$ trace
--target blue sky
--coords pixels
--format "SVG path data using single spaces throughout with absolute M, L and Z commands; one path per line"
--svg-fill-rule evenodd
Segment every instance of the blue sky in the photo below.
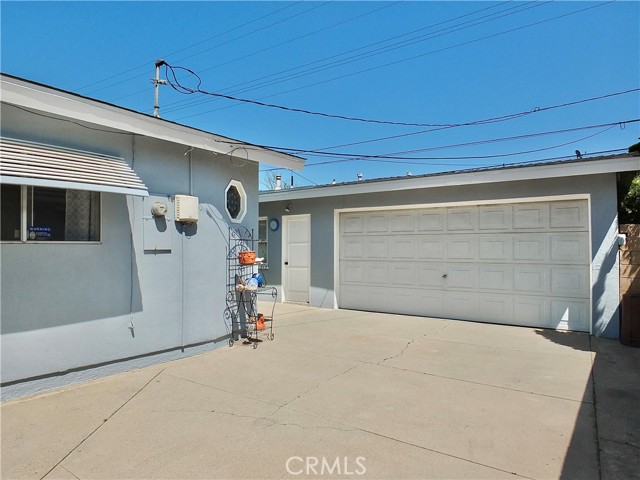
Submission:
M 164 85 L 160 90 L 160 113 L 163 118 L 260 145 L 313 151 L 299 154 L 307 159 L 305 170 L 293 176 L 295 186 L 355 180 L 360 171 L 365 179 L 435 172 L 570 156 L 577 150 L 588 154 L 625 148 L 638 141 L 640 123 L 617 123 L 640 118 L 639 91 L 547 110 L 555 106 L 640 88 L 640 2 L 426 2 L 304 2 L 1 2 L 1 71 L 146 113 L 152 113 L 154 61 L 160 57 L 173 66 L 186 67 L 201 76 L 201 90 L 311 111 L 372 120 L 425 124 L 461 124 L 523 112 L 534 112 L 508 121 L 420 132 L 434 128 L 349 121 L 265 107 L 198 94 L 183 95 Z M 379 156 L 411 151 L 397 156 L 421 159 L 356 158 L 360 155 Z M 192 76 L 178 73 L 180 84 L 190 87 L 197 85 Z M 572 130 L 545 136 L 539 133 Z M 289 171 L 281 172 L 289 182 Z

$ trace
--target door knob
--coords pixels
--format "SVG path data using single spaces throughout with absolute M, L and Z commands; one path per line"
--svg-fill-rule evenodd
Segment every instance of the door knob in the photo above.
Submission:
M 285 260 L 284 265 L 287 265 L 290 264 L 286 261 Z

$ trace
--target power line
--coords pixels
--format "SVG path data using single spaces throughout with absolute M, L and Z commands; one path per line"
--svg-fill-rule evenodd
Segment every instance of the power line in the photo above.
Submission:
M 453 124 L 442 124 L 416 123 L 380 120 L 333 114 L 267 103 L 255 100 L 240 98 L 218 93 L 206 91 L 201 89 L 202 80 L 199 75 L 191 70 L 184 67 L 174 66 L 165 63 L 167 81 L 174 90 L 184 94 L 193 94 L 198 93 L 214 97 L 218 97 L 240 102 L 249 103 L 254 105 L 317 116 L 358 122 L 380 124 L 406 126 L 418 126 L 451 128 L 465 126 L 480 125 L 514 119 L 535 113 L 549 110 L 588 102 L 639 91 L 640 88 L 637 88 L 576 101 L 542 108 L 538 107 L 531 110 L 487 119 L 470 122 Z M 196 88 L 192 88 L 186 87 L 180 84 L 175 73 L 175 69 L 184 70 L 197 78 L 198 83 Z M 174 80 L 171 81 L 168 74 L 169 70 Z M 425 132 L 414 132 L 406 135 L 413 135 Z
M 308 154 L 317 156 L 332 157 L 348 157 L 360 159 L 425 160 L 446 160 L 469 159 L 495 158 L 502 155 L 492 156 L 467 156 L 445 157 L 406 157 L 398 156 L 404 152 L 399 152 L 395 154 L 379 154 L 375 155 L 369 154 L 338 152 L 328 152 L 313 150 L 307 150 L 265 145 L 249 144 L 251 146 L 276 150 L 286 153 Z M 414 150 L 413 152 L 434 150 L 472 146 L 533 138 L 538 137 L 579 131 L 598 128 L 602 128 L 616 126 L 624 127 L 628 124 L 640 122 L 640 118 L 635 119 L 625 120 L 602 124 L 585 126 L 513 136 L 456 144 L 433 147 L 418 150 Z M 516 152 L 508 155 L 524 154 L 529 152 Z M 220 140 L 221 143 L 234 143 L 226 140 Z
M 458 163 L 454 164 L 448 163 L 443 163 L 437 164 L 431 163 L 427 166 L 455 166 L 474 167 L 469 170 L 477 171 L 499 167 L 505 167 L 522 166 L 530 164 L 545 163 L 561 161 L 575 160 L 575 156 L 571 155 L 564 155 L 566 156 L 549 157 L 538 159 L 515 162 L 510 162 L 499 164 L 491 164 L 482 166 L 478 166 L 474 164 L 464 164 Z M 620 148 L 617 149 L 598 151 L 590 153 L 588 158 L 592 158 L 596 156 L 618 154 L 626 152 L 628 148 Z M 260 173 L 283 170 L 280 168 L 271 168 L 260 170 Z M 399 162 L 397 163 L 403 165 L 414 164 L 410 162 Z M 451 172 L 437 172 L 438 174 Z M 397 177 L 388 177 L 391 178 L 399 178 Z
M 305 164 L 305 167 L 355 161 L 367 161 L 383 163 L 394 163 L 420 165 L 425 163 L 416 161 L 415 160 L 480 160 L 517 156 L 551 150 L 583 141 L 601 134 L 615 127 L 617 124 L 590 135 L 564 143 L 536 149 L 499 154 L 490 155 L 474 156 L 444 157 L 403 157 L 397 156 L 404 152 L 380 155 L 370 158 L 355 157 L 332 161 L 318 162 L 311 164 Z M 398 159 L 410 159 L 415 161 L 405 161 L 397 162 Z
M 253 52 L 218 65 L 203 69 L 200 73 L 203 73 L 229 64 L 255 55 L 279 47 L 316 34 L 333 28 L 369 15 L 399 4 L 403 1 L 397 1 L 375 9 L 338 22 L 330 25 L 304 34 L 266 48 Z
M 270 24 L 254 30 L 238 37 L 233 38 L 225 42 L 216 45 L 199 52 L 180 59 L 182 61 L 193 57 L 220 47 L 228 44 L 232 42 L 255 34 L 261 31 L 310 12 L 319 8 L 325 7 L 336 0 L 330 0 L 319 4 L 313 5 L 312 7 L 285 18 L 276 21 Z M 303 2 L 297 2 L 300 3 L 305 3 Z
M 217 38 L 264 19 L 275 14 L 299 4 L 303 1 L 299 1 L 285 6 L 267 14 L 237 26 L 235 26 L 225 31 L 185 47 L 181 48 L 164 56 L 171 56 Z M 76 89 L 72 91 L 76 92 L 113 79 L 142 68 L 148 68 L 149 64 L 146 61 L 145 63 L 108 77 Z M 136 75 L 135 77 L 130 77 L 120 82 L 109 84 L 111 85 L 86 93 L 88 94 L 96 92 L 128 81 L 141 75 Z
M 223 88 L 222 90 L 232 90 L 244 85 L 255 83 L 268 78 L 281 76 L 281 78 L 250 87 L 246 87 L 240 91 L 243 92 L 266 86 L 315 73 L 332 65 L 331 63 L 310 69 L 302 73 L 285 75 L 289 72 L 302 69 L 309 66 L 325 62 L 334 59 L 378 45 L 382 44 L 448 23 L 488 10 L 501 6 L 510 2 L 512 0 L 508 0 L 497 5 L 493 5 L 459 16 L 398 35 L 337 54 L 331 55 L 312 62 L 308 63 L 279 72 L 261 77 L 228 87 Z M 345 58 L 341 62 L 347 62 L 360 56 L 366 54 L 360 54 Z M 200 71 L 202 73 L 217 67 L 213 67 Z M 509 10 L 518 7 L 511 7 Z M 186 108 L 187 106 L 179 108 Z
M 388 42 L 464 18 L 502 5 L 511 2 L 509 0 L 500 4 L 483 8 L 479 10 L 399 35 L 331 56 L 277 73 L 265 76 L 221 89 L 226 91 L 245 85 L 258 82 L 263 79 L 276 76 L 275 79 L 255 85 L 245 87 L 235 92 L 242 93 L 258 89 L 310 75 L 375 56 L 452 33 L 489 22 L 507 16 L 513 15 L 532 8 L 536 8 L 552 2 L 530 2 L 487 15 L 423 35 L 365 52 L 350 56 L 331 62 L 327 61 Z M 180 110 L 196 105 L 198 101 L 185 103 L 181 106 L 168 109 L 169 112 Z M 289 73 L 317 63 L 321 65 L 294 73 Z M 517 12 L 504 13 L 518 8 Z
M 606 5 L 616 0 L 610 0 L 610 1 L 542 20 L 489 35 L 457 44 L 405 58 L 391 62 L 335 77 L 310 84 L 305 85 L 274 94 L 259 98 L 259 100 L 285 94 L 337 80 L 383 68 L 430 55 L 450 50 L 456 48 L 476 43 L 485 40 L 508 34 L 528 28 L 573 15 Z M 231 107 L 228 106 L 217 109 L 206 111 L 178 118 L 178 120 L 182 120 Z
M 308 9 L 272 23 L 239 36 L 213 46 L 191 55 L 182 58 L 179 60 L 185 60 L 207 52 L 254 34 L 271 27 L 314 10 L 325 6 L 336 0 L 331 0 L 315 6 Z M 199 42 L 193 45 L 200 44 L 245 26 L 272 15 L 285 9 L 285 8 L 305 2 L 299 1 L 292 5 L 287 6 L 269 14 L 234 28 L 203 41 Z M 130 78 L 87 92 L 89 94 L 104 90 L 128 81 L 132 78 Z M 186 47 L 170 54 L 171 55 L 192 47 L 191 45 L 190 47 Z M 135 68 L 128 71 L 139 69 L 141 67 L 137 67 Z M 146 90 L 140 90 L 136 93 L 144 92 Z M 125 97 L 117 97 L 121 99 Z
M 521 5 L 520 4 L 497 13 L 492 13 L 473 20 L 469 20 L 458 24 L 385 46 L 318 66 L 295 74 L 291 74 L 261 85 L 243 89 L 242 92 L 259 88 L 317 73 L 361 60 L 420 43 L 476 26 L 508 16 L 551 3 L 551 1 L 543 2 L 532 1 Z M 384 43 L 421 31 L 454 21 L 499 5 L 489 7 L 464 15 L 407 33 L 352 50 L 348 52 L 328 57 L 320 61 L 330 60 L 353 52 Z M 517 9 L 509 13 L 503 13 Z
M 301 39 L 349 22 L 371 14 L 398 4 L 403 3 L 400 1 L 396 1 L 396 2 L 386 5 L 356 16 L 333 24 L 327 27 L 322 28 L 288 40 L 280 43 L 245 55 L 228 61 L 202 70 L 201 73 L 233 63 L 244 59 L 279 47 L 296 41 Z M 185 108 L 190 108 L 191 104 L 184 105 L 184 101 L 181 100 L 173 102 L 167 103 L 163 109 L 163 111 L 168 112 Z M 134 92 L 117 98 L 115 100 L 126 98 L 145 92 L 147 90 L 138 90 Z M 178 105 L 183 104 L 181 107 L 167 108 L 173 105 Z M 316 7 L 301 13 L 306 13 L 314 9 L 320 7 Z M 295 16 L 285 18 L 287 20 L 292 18 Z M 199 103 L 197 101 L 192 103 L 195 105 Z M 173 54 L 165 55 L 165 57 L 172 55 Z M 183 58 L 178 61 L 182 61 L 186 58 Z M 202 51 L 197 54 L 205 53 Z M 278 12 L 284 9 L 281 9 L 276 12 Z M 231 32 L 230 30 L 225 33 Z M 297 4 L 302 2 L 296 2 Z M 274 24 L 268 25 L 273 26 Z M 211 40 L 209 39 L 204 41 Z M 243 26 L 248 24 L 244 24 Z

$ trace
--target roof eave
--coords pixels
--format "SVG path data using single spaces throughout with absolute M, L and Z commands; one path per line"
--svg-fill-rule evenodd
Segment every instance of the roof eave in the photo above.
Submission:
M 218 154 L 235 156 L 250 161 L 268 164 L 299 171 L 304 168 L 304 159 L 208 132 L 144 114 L 61 90 L 14 77 L 1 74 L 1 94 L 2 102 L 16 105 L 22 107 L 113 129 L 142 135 L 209 151 Z
M 501 168 L 479 171 L 468 171 L 454 172 L 421 177 L 393 178 L 395 179 L 358 182 L 341 185 L 330 185 L 297 189 L 261 192 L 258 200 L 262 203 L 291 200 L 328 197 L 332 196 L 375 193 L 404 190 L 493 183 L 515 181 L 598 174 L 640 170 L 640 157 L 629 154 L 610 158 L 586 160 L 579 162 L 556 163 L 548 165 L 540 165 L 509 168 Z

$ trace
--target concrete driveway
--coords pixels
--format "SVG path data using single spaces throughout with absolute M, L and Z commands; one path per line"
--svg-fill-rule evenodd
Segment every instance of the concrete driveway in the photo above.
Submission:
M 616 341 L 590 338 L 587 334 L 549 332 L 534 329 L 339 310 L 321 310 L 281 303 L 276 307 L 275 340 L 261 342 L 256 350 L 240 342 L 212 352 L 119 375 L 35 397 L 2 404 L 2 478 L 209 478 L 213 479 L 334 478 L 581 478 L 629 478 L 638 477 L 640 417 L 640 349 L 625 348 Z

